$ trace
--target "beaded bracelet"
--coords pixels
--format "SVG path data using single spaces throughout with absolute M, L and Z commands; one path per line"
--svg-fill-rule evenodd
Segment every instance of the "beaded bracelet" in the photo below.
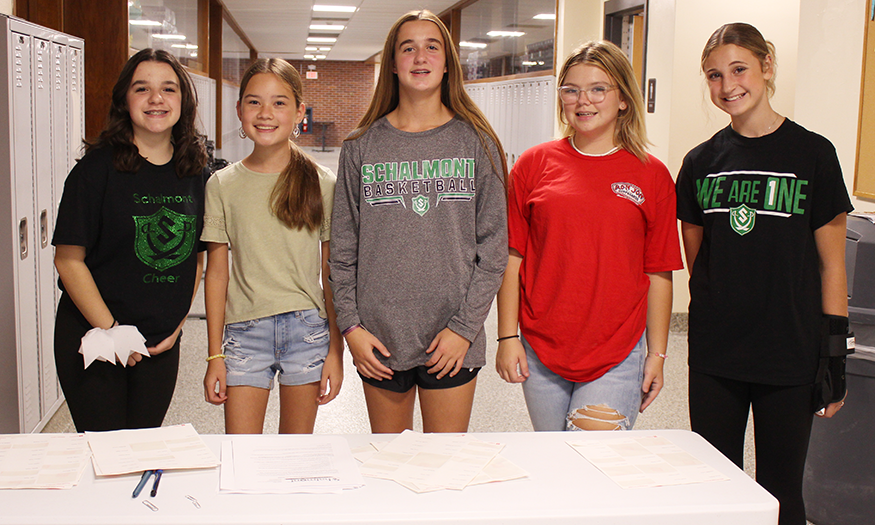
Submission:
M 209 362 L 215 359 L 220 358 L 224 359 L 226 356 L 227 355 L 221 353 L 219 354 L 209 356 L 205 359 L 208 363 Z
M 647 352 L 648 355 L 654 355 L 659 357 L 663 359 L 663 360 L 667 359 L 668 355 L 666 354 L 655 352 Z

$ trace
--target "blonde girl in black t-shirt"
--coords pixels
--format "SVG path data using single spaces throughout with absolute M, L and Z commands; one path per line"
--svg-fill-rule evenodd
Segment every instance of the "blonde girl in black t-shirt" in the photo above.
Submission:
M 713 104 L 730 116 L 732 124 L 687 154 L 677 180 L 678 212 L 690 275 L 689 382 L 691 426 L 741 468 L 748 413 L 753 410 L 756 433 L 756 480 L 780 501 L 780 525 L 805 525 L 802 480 L 814 410 L 813 401 L 822 340 L 848 333 L 847 290 L 844 259 L 847 211 L 852 210 L 834 148 L 829 141 L 784 118 L 768 102 L 775 89 L 775 51 L 755 27 L 741 23 L 727 24 L 713 33 L 703 51 L 701 64 Z M 831 417 L 843 406 L 843 388 L 824 409 L 823 417 Z

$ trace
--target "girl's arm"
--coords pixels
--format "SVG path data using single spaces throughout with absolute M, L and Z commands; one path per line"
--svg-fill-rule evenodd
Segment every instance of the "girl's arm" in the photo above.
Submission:
M 847 213 L 841 213 L 828 223 L 814 231 L 815 242 L 820 261 L 820 269 L 822 292 L 822 310 L 824 314 L 848 317 L 847 280 L 845 262 L 845 251 L 847 220 Z M 843 400 L 829 405 L 825 408 L 823 417 L 831 417 L 843 406 Z
M 85 247 L 72 245 L 57 245 L 55 254 L 54 262 L 64 286 L 66 292 L 91 326 L 107 329 L 111 328 L 116 320 L 105 303 L 89 269 L 84 262 L 86 252 Z
M 522 256 L 516 249 L 510 248 L 507 267 L 497 296 L 498 318 L 498 339 L 518 334 L 520 296 L 520 285 L 519 272 L 522 261 Z M 509 383 L 522 383 L 529 375 L 527 361 L 523 345 L 518 337 L 512 337 L 498 341 L 498 349 L 496 357 L 496 370 L 502 379 Z
M 687 265 L 688 273 L 691 274 L 693 269 L 694 263 L 703 240 L 703 227 L 690 223 L 681 221 L 682 234 L 685 256 Z
M 646 332 L 647 352 L 642 388 L 643 396 L 640 411 L 643 412 L 656 398 L 664 385 L 663 368 L 667 345 L 672 305 L 672 272 L 664 272 L 648 273 L 650 284 L 647 301 Z
M 492 170 L 492 166 L 502 166 L 496 147 L 487 152 L 481 149 L 476 156 L 475 165 L 477 185 L 476 207 L 474 225 L 475 230 L 476 256 L 467 294 L 457 312 L 449 321 L 447 327 L 437 334 L 426 351 L 430 356 L 425 366 L 430 367 L 427 373 L 437 373 L 436 378 L 440 379 L 447 374 L 454 376 L 460 371 L 471 344 L 482 329 L 492 303 L 501 284 L 508 260 L 506 190 L 500 179 Z M 494 163 L 488 161 L 491 153 Z
M 343 338 L 337 325 L 333 299 L 333 295 L 329 280 L 330 276 L 330 269 L 328 263 L 330 256 L 329 242 L 321 242 L 321 262 L 322 284 L 330 334 L 328 355 L 323 365 L 318 404 L 326 404 L 335 398 L 339 393 L 343 380 Z
M 229 253 L 228 244 L 207 242 L 207 264 L 204 287 L 207 324 L 208 350 L 208 356 L 221 355 L 224 330 L 224 316 L 229 278 L 229 270 L 228 257 Z M 223 404 L 226 400 L 226 370 L 223 358 L 214 358 L 208 362 L 204 383 L 206 401 L 216 405 Z

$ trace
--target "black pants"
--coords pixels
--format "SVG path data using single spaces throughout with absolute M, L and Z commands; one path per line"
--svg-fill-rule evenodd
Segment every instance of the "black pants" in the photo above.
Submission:
M 78 432 L 157 427 L 161 425 L 171 401 L 175 387 L 179 362 L 179 338 L 171 349 L 153 357 L 145 357 L 132 368 L 96 360 L 85 370 L 82 354 L 78 353 L 82 337 L 91 328 L 83 319 L 70 298 L 64 293 L 59 305 L 56 320 L 54 339 L 54 349 L 57 372 L 72 418 Z
M 780 525 L 806 525 L 806 519 L 802 493 L 803 475 L 813 417 L 812 404 L 813 385 L 793 386 L 777 386 L 747 383 L 690 371 L 689 382 L 690 419 L 692 428 L 737 465 L 743 469 L 744 434 L 750 408 L 753 408 L 756 456 L 756 481 L 778 499 L 780 505 Z

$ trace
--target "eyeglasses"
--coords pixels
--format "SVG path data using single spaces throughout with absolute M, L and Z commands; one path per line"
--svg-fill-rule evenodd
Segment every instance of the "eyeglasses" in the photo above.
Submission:
M 587 100 L 591 103 L 600 103 L 604 101 L 608 92 L 619 87 L 615 85 L 597 85 L 587 89 L 583 89 L 573 86 L 562 86 L 558 88 L 559 96 L 563 103 L 568 104 L 577 103 L 580 99 L 581 94 L 586 93 Z

